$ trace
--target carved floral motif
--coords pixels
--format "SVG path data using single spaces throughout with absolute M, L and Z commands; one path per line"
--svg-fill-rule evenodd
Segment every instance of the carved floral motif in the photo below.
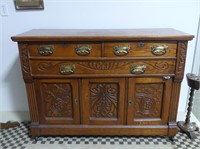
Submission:
M 110 82 L 109 84 L 105 83 L 98 83 L 96 84 L 92 84 L 90 87 L 90 103 L 91 117 L 100 118 L 108 118 L 117 117 L 118 97 L 118 91 L 119 89 L 117 84 L 113 83 L 111 84 Z
M 43 83 L 42 86 L 42 93 L 44 101 L 45 106 L 45 113 L 47 117 L 72 117 L 73 114 L 72 109 L 72 90 L 70 84 L 58 83 Z
M 137 84 L 136 87 L 136 96 L 135 94 L 136 101 L 135 105 L 136 111 L 135 117 L 138 118 L 149 118 L 160 117 L 162 97 L 163 89 L 163 85 L 161 84 Z

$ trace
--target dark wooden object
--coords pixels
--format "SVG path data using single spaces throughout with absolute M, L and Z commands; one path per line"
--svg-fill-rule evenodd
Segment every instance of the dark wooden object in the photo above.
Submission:
M 18 42 L 22 71 L 27 91 L 31 120 L 31 133 L 33 137 L 44 135 L 165 135 L 172 137 L 176 135 L 177 131 L 177 127 L 176 120 L 181 82 L 183 78 L 187 47 L 188 40 L 192 40 L 193 36 L 173 29 L 146 29 L 112 30 L 64 30 L 32 30 L 22 34 L 12 37 L 12 40 Z
M 197 76 L 193 74 L 189 73 L 186 75 L 187 77 L 188 86 L 190 87 L 190 94 L 188 106 L 187 113 L 186 117 L 185 122 L 178 122 L 178 126 L 182 132 L 186 133 L 190 139 L 192 139 L 196 138 L 196 136 L 194 132 L 199 130 L 198 126 L 193 122 L 194 123 L 190 123 L 190 119 L 191 115 L 193 102 L 193 98 L 195 90 L 199 90 L 200 86 L 200 76 Z
M 0 128 L 3 129 L 7 129 L 16 127 L 20 126 L 19 122 L 15 121 L 9 121 L 5 123 L 0 122 L 2 123 L 0 123 Z

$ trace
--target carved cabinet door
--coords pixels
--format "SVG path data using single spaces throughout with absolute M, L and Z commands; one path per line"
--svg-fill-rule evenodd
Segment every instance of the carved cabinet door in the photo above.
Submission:
M 127 106 L 128 106 L 127 120 L 127 124 L 130 125 L 162 125 L 167 124 L 168 120 L 171 95 L 172 85 L 172 79 L 167 80 L 160 77 L 161 78 L 130 78 L 129 80 L 128 87 L 129 85 L 128 94 L 128 102 Z
M 42 79 L 40 80 L 36 80 L 35 84 L 36 90 L 37 102 L 39 110 L 40 118 L 40 123 L 47 124 L 79 124 L 80 122 L 79 106 L 78 85 L 78 80 L 72 79 Z
M 119 124 L 123 124 L 124 114 L 124 109 L 125 89 L 125 79 L 121 78 L 99 78 L 95 79 L 83 79 L 82 82 L 82 87 L 81 91 L 82 99 L 81 98 L 82 104 L 81 112 L 82 114 L 82 123 L 85 124 L 103 125 L 110 124 L 115 125 Z

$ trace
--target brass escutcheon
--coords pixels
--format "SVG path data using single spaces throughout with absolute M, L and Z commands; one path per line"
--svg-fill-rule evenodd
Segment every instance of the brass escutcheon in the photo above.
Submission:
M 74 100 L 75 105 L 78 105 L 78 99 L 76 97 Z
M 145 45 L 145 43 L 143 42 L 138 42 L 137 45 L 139 47 L 144 47 Z
M 128 106 L 131 106 L 132 104 L 132 100 L 128 100 Z

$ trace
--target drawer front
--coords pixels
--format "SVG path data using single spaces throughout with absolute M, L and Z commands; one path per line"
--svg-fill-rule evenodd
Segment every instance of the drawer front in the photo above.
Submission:
M 32 60 L 31 62 L 30 60 L 32 76 L 33 75 L 42 75 L 49 76 L 53 75 L 60 76 L 84 76 L 91 75 L 96 76 L 97 74 L 106 76 L 107 75 L 121 75 L 119 74 L 128 75 L 133 75 L 154 74 L 174 74 L 175 64 L 175 60 L 119 60 L 114 60 L 96 61 L 92 60 L 82 61 L 60 61 Z
M 35 57 L 33 56 L 46 57 L 97 57 L 101 56 L 101 43 L 69 43 L 71 44 L 63 43 L 64 44 L 58 43 L 53 44 L 51 43 L 46 43 L 44 44 L 30 44 L 29 47 L 29 55 Z
M 111 42 L 113 43 L 110 42 L 106 43 L 105 42 L 105 47 L 104 52 L 105 50 L 104 56 L 107 57 L 121 57 L 126 56 L 130 57 L 134 56 L 134 57 L 138 56 L 139 57 L 143 57 L 162 56 L 166 56 L 175 57 L 176 55 L 177 44 L 174 42 L 167 43 L 163 42 Z

